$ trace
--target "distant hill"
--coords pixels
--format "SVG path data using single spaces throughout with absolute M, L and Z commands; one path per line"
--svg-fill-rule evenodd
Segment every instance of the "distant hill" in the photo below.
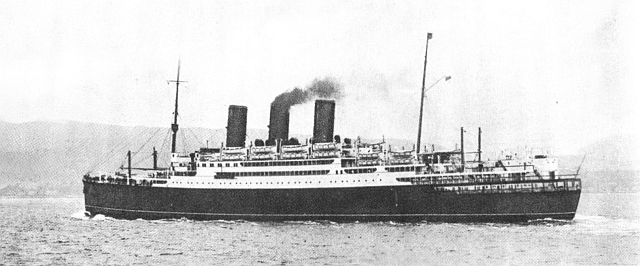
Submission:
M 0 196 L 37 196 L 82 195 L 81 175 L 89 171 L 103 171 L 110 172 L 125 164 L 125 155 L 128 150 L 132 150 L 134 166 L 147 167 L 152 166 L 151 157 L 153 146 L 160 152 L 159 164 L 168 164 L 169 141 L 169 128 L 145 127 L 134 127 L 76 122 L 34 122 L 18 124 L 0 122 L 0 131 L 5 138 L 0 143 Z M 582 167 L 585 178 L 589 175 L 588 187 L 606 191 L 631 187 L 637 188 L 638 172 L 638 151 L 634 149 L 634 139 L 620 136 L 601 140 L 582 149 L 587 156 Z M 226 129 L 189 128 L 180 128 L 178 140 L 179 151 L 192 151 L 205 146 L 219 146 L 225 139 Z M 561 167 L 575 169 L 582 159 L 581 155 L 560 156 Z M 384 140 L 395 150 L 413 148 L 413 141 L 388 138 Z M 249 129 L 247 135 L 252 138 L 268 136 L 267 130 Z M 303 135 L 293 135 L 301 140 L 311 137 Z M 375 139 L 362 139 L 366 142 L 380 142 Z M 443 149 L 442 145 L 435 149 Z
M 600 140 L 585 147 L 581 151 L 582 154 L 586 154 L 585 164 L 588 165 L 588 169 L 592 171 L 625 170 L 640 170 L 640 153 L 638 140 L 632 136 L 626 135 L 628 136 L 615 136 Z
M 112 171 L 125 163 L 126 152 L 130 150 L 134 153 L 133 160 L 134 166 L 152 166 L 151 157 L 152 150 L 154 146 L 160 153 L 159 163 L 168 162 L 169 142 L 169 128 L 133 127 L 77 122 L 35 122 L 16 124 L 0 122 L 0 131 L 6 138 L 0 144 L 0 189 L 12 185 L 19 184 L 31 190 L 44 191 L 54 195 L 56 190 L 62 194 L 82 194 L 80 176 L 89 171 Z M 181 148 L 186 146 L 187 150 L 194 150 L 208 144 L 214 147 L 224 140 L 224 130 L 214 130 L 199 128 L 190 128 L 180 130 L 178 143 Z M 261 132 L 248 132 L 257 135 Z
M 558 156 L 561 168 L 570 169 L 576 169 L 580 164 L 584 157 L 584 162 L 580 169 L 581 177 L 583 181 L 583 190 L 586 192 L 640 192 L 640 152 L 638 149 L 638 140 L 631 136 L 623 136 L 621 135 L 603 139 L 596 142 L 592 143 L 581 149 L 580 155 L 572 155 Z

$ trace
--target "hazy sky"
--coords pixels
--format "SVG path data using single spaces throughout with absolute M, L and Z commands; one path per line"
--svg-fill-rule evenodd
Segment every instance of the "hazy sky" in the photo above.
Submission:
M 562 153 L 571 153 L 596 140 L 616 134 L 637 134 L 640 109 L 638 87 L 638 5 L 633 1 L 496 1 L 308 1 L 76 1 L 0 1 L 0 72 L 3 76 L 0 101 L 0 120 L 17 123 L 39 120 L 69 120 L 127 125 L 168 126 L 171 122 L 175 87 L 165 81 L 175 79 L 178 57 L 182 62 L 182 78 L 189 81 L 181 88 L 180 103 L 181 126 L 218 128 L 226 126 L 227 107 L 232 104 L 247 105 L 249 110 L 248 128 L 267 128 L 270 102 L 283 91 L 308 85 L 316 78 L 333 77 L 342 84 L 346 96 L 338 103 L 336 131 L 344 136 L 387 137 L 415 139 L 426 35 L 431 31 L 427 71 L 427 87 L 444 75 L 452 75 L 452 80 L 439 83 L 427 93 L 425 113 L 424 143 L 456 144 L 460 125 L 474 135 L 478 127 L 483 127 L 484 137 L 496 145 L 549 147 Z M 311 134 L 313 119 L 312 103 L 292 109 L 291 133 Z

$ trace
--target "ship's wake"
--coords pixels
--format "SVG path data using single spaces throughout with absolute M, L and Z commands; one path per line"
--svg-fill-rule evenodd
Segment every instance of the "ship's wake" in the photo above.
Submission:
M 611 232 L 634 233 L 640 233 L 640 220 L 631 218 L 620 218 L 600 216 L 592 216 L 576 214 L 574 220 L 576 225 L 587 228 L 597 232 Z
M 569 225 L 574 223 L 575 222 L 571 220 L 555 219 L 549 218 L 545 218 L 543 219 L 538 219 L 530 220 L 525 223 L 522 223 L 522 225 L 534 225 L 553 226 L 560 226 Z

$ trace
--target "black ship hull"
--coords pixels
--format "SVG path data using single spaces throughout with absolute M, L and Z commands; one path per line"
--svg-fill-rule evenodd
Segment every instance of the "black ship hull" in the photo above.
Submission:
M 93 215 L 102 214 L 110 217 L 126 219 L 176 219 L 185 218 L 197 220 L 242 220 L 263 221 L 326 220 L 339 222 L 360 221 L 397 221 L 401 222 L 424 221 L 455 222 L 526 222 L 532 220 L 549 218 L 569 220 L 574 218 L 580 196 L 580 190 L 536 192 L 488 193 L 461 194 L 454 191 L 436 191 L 429 185 L 394 186 L 342 188 L 274 189 L 217 189 L 171 188 L 122 185 L 84 181 L 85 209 Z

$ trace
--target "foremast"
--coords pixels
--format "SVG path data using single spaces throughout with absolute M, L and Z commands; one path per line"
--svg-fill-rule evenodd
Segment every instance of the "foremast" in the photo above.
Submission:
M 187 82 L 185 81 L 181 81 L 180 78 L 180 61 L 179 59 L 178 65 L 177 76 L 176 80 L 171 80 L 167 82 L 175 82 L 176 84 L 175 108 L 174 113 L 174 119 L 172 125 L 171 123 L 172 136 L 171 153 L 175 153 L 176 151 L 176 142 L 177 134 L 179 127 L 177 122 L 178 114 L 178 108 L 179 90 L 179 86 L 181 82 Z

